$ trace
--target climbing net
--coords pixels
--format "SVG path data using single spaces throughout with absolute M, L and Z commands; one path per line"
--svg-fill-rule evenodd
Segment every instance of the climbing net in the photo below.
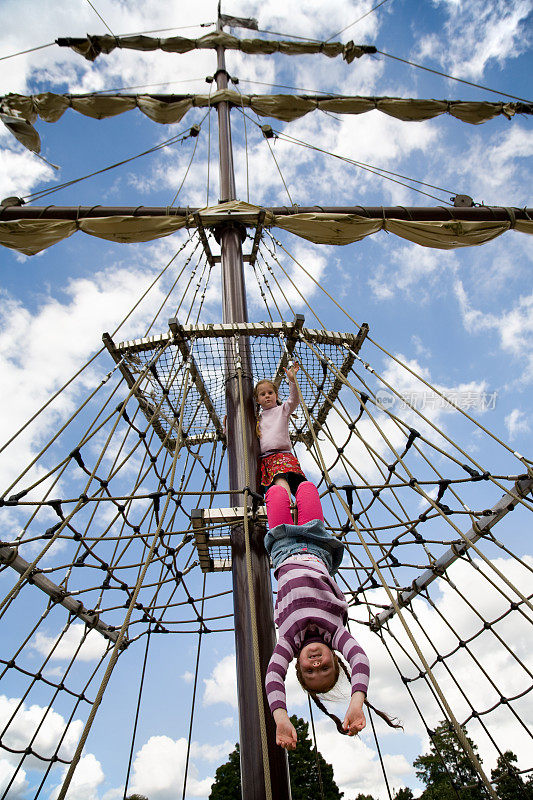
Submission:
M 328 529 L 347 545 L 338 580 L 350 603 L 350 622 L 366 628 L 368 635 L 387 655 L 430 738 L 439 720 L 446 719 L 468 751 L 463 731 L 501 755 L 506 750 L 505 725 L 514 724 L 528 737 L 527 712 L 533 681 L 525 649 L 514 645 L 512 634 L 521 636 L 531 622 L 531 562 L 512 553 L 505 535 L 509 511 L 524 524 L 524 514 L 533 510 L 531 462 L 486 430 L 453 399 L 389 356 L 390 368 L 379 373 L 375 364 L 383 354 L 364 324 L 344 333 L 305 327 L 301 316 L 272 319 L 270 297 L 283 297 L 274 240 L 251 265 L 270 320 L 242 325 L 199 324 L 211 271 L 193 239 L 184 262 L 191 271 L 177 310 L 168 296 L 144 337 L 120 342 L 107 333 L 96 364 L 102 376 L 97 387 L 85 392 L 76 409 L 2 494 L 1 589 L 0 614 L 4 632 L 0 671 L 4 689 L 0 744 L 11 770 L 0 795 L 6 799 L 25 787 L 26 775 L 38 774 L 34 797 L 45 796 L 58 781 L 58 768 L 75 769 L 113 670 L 131 648 L 148 646 L 153 637 L 215 634 L 233 629 L 231 586 L 218 582 L 210 593 L 206 576 L 215 563 L 231 566 L 231 517 L 213 513 L 209 526 L 197 522 L 196 510 L 236 506 L 234 495 L 226 489 L 225 386 L 237 377 L 230 368 L 238 342 L 248 342 L 243 380 L 273 379 L 283 396 L 284 367 L 297 360 L 301 406 L 291 421 L 291 436 L 300 462 L 321 493 Z M 475 437 L 486 437 L 491 463 L 478 462 Z M 450 435 L 447 415 L 455 417 L 466 444 L 460 445 Z M 472 602 L 472 586 L 488 599 L 489 615 Z M 160 334 L 151 330 L 164 309 L 174 314 Z M 453 619 L 444 613 L 439 600 L 444 593 L 455 610 Z M 403 384 L 390 383 L 391 370 L 403 369 Z M 490 783 L 473 755 L 480 781 L 490 793 Z M 252 526 L 262 513 L 256 502 L 249 512 Z M 450 773 L 451 784 L 460 792 L 458 776 Z M 507 668 L 499 673 L 490 664 L 503 662 Z M 181 308 L 188 293 L 190 305 L 186 316 Z M 56 658 L 68 652 L 59 669 Z

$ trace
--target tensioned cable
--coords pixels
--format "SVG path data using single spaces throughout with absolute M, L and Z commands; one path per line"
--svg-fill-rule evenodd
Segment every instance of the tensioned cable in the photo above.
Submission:
M 531 101 L 500 90 L 493 89 L 489 87 L 462 79 L 442 72 L 410 61 L 393 55 L 384 51 L 376 50 L 379 54 L 406 64 L 458 82 L 507 97 L 526 103 L 530 103 Z
M 360 17 L 337 33 L 334 34 L 324 41 L 328 42 L 335 39 L 347 30 L 357 24 L 372 13 L 374 12 L 389 0 L 383 0 L 380 3 L 372 8 L 367 12 Z
M 116 38 L 117 38 L 106 21 L 105 20 L 95 7 L 91 1 L 92 0 L 86 0 L 87 2 L 102 22 L 108 30 L 111 35 Z
M 313 38 L 290 34 L 278 32 L 273 31 L 265 29 L 257 29 L 257 32 L 269 34 L 275 36 L 281 36 L 285 38 L 289 38 L 309 42 L 318 43 L 323 40 L 317 39 L 313 39 Z
M 311 697 L 309 693 L 307 693 L 308 704 L 312 729 L 313 740 L 315 760 L 319 781 L 319 785 L 321 800 L 325 800 L 324 790 L 321 770 L 319 758 L 319 754 L 317 744 L 317 740 L 314 722 L 313 707 L 312 709 Z
M 195 136 L 195 144 L 188 164 L 186 169 L 182 180 L 178 188 L 169 205 L 172 207 L 180 193 L 186 179 L 188 175 L 194 159 L 196 152 L 198 144 L 199 136 Z
M 284 187 L 288 196 L 291 206 L 295 205 L 294 204 L 287 185 L 278 162 L 275 156 L 271 145 L 269 140 L 265 138 L 267 144 L 279 174 Z
M 209 93 L 208 100 L 209 104 L 208 111 L 208 142 L 207 151 L 208 149 L 207 158 L 207 175 L 206 198 L 206 206 L 209 206 L 210 173 L 211 155 L 211 114 L 209 113 L 211 110 L 211 104 L 210 106 L 212 92 L 213 82 L 210 82 L 209 87 Z
M 140 85 L 134 85 L 118 87 L 119 88 L 96 90 L 87 94 L 89 95 L 99 95 L 109 93 L 116 93 L 133 89 L 144 89 L 152 87 L 167 86 L 188 83 L 200 82 L 205 83 L 205 76 L 203 77 L 193 78 L 176 81 L 167 81 L 156 83 L 152 83 Z
M 31 48 L 12 54 L 0 57 L 0 61 L 9 59 L 20 55 L 25 54 L 39 50 L 55 45 L 55 41 L 49 43 Z
M 165 32 L 177 30 L 182 30 L 200 27 L 211 27 L 217 23 L 211 22 L 206 22 L 204 23 L 198 23 L 195 25 L 191 25 L 150 30 L 133 32 L 131 33 L 123 33 L 118 35 L 119 37 L 123 37 L 140 35 L 144 35 L 154 33 Z
M 215 25 L 216 23 L 211 22 L 207 23 L 199 23 L 196 25 L 192 25 L 169 28 L 149 30 L 145 31 L 139 31 L 131 33 L 125 33 L 116 35 L 109 31 L 115 38 L 140 35 L 178 30 L 182 30 L 200 27 L 209 27 Z M 37 46 L 5 56 L 0 56 L 0 61 L 16 57 L 20 55 L 25 54 L 49 47 L 56 45 L 55 41 L 43 45 Z M 175 81 L 171 83 L 181 83 L 187 81 Z M 127 88 L 144 88 L 142 87 L 124 87 Z M 108 90 L 102 90 L 99 92 L 93 92 L 96 94 L 102 91 L 110 91 Z M 110 30 L 104 20 L 102 20 L 106 26 Z M 97 14 L 99 13 L 93 7 Z M 158 85 L 156 84 L 148 84 L 151 85 Z
M 248 203 L 250 202 L 249 183 L 249 163 L 248 142 L 246 122 L 246 117 L 244 114 L 244 105 L 243 96 L 238 85 L 232 78 L 231 80 L 237 91 L 241 99 L 241 109 L 243 113 L 244 129 L 245 151 L 246 173 L 247 201 Z
M 180 133 L 162 142 L 147 150 L 86 175 L 63 183 L 59 185 L 33 193 L 24 197 L 23 199 L 31 202 L 37 200 L 80 182 L 123 165 L 143 156 L 156 152 L 169 146 L 184 141 L 191 136 L 190 129 L 186 132 Z M 199 124 L 201 126 L 208 112 L 207 111 Z
M 204 630 L 201 625 L 198 637 L 198 643 L 194 679 L 194 683 L 191 704 L 190 722 L 187 743 L 187 748 L 184 773 L 183 784 L 182 800 L 185 800 L 191 744 L 193 727 L 194 716 L 199 667 L 202 639 Z M 202 601 L 201 608 L 201 615 L 203 620 L 205 596 L 206 573 L 203 573 Z
M 129 755 L 124 788 L 123 800 L 127 800 L 127 792 L 134 749 L 139 716 L 144 684 L 145 675 L 149 648 L 151 640 L 151 627 L 149 626 L 148 631 L 139 687 L 136 710 L 132 734 L 130 751 Z
M 303 141 L 279 131 L 273 131 L 279 140 L 298 145 L 302 147 L 316 151 L 353 165 L 370 173 L 386 179 L 410 189 L 418 193 L 436 200 L 441 203 L 451 204 L 443 199 L 423 191 L 415 187 L 397 180 L 391 176 L 396 176 L 420 185 L 435 189 L 449 195 L 454 193 L 453 190 L 449 190 L 392 171 L 362 162 L 357 161 L 346 156 L 340 155 Z

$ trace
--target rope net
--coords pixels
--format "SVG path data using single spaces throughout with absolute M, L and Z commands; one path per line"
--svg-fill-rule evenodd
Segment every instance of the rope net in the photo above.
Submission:
M 457 402 L 406 369 L 400 387 L 389 382 L 395 360 L 380 375 L 371 361 L 376 349 L 365 325 L 348 334 L 303 327 L 303 318 L 272 320 L 270 296 L 284 297 L 282 311 L 294 311 L 279 288 L 284 276 L 260 257 L 252 266 L 270 320 L 246 325 L 198 324 L 211 271 L 202 257 L 193 265 L 193 249 L 185 262 L 190 272 L 177 309 L 167 300 L 158 308 L 174 314 L 168 330 L 142 338 L 116 344 L 107 334 L 97 363 L 106 376 L 1 496 L 0 615 L 2 622 L 0 745 L 10 774 L 1 784 L 2 798 L 16 797 L 31 780 L 34 797 L 46 797 L 60 782 L 61 769 L 78 761 L 77 741 L 86 740 L 107 682 L 103 671 L 119 670 L 131 651 L 159 636 L 184 637 L 225 632 L 233 629 L 231 585 L 223 576 L 206 583 L 198 541 L 213 542 L 208 561 L 229 567 L 231 521 L 220 513 L 198 527 L 194 509 L 214 510 L 238 504 L 228 489 L 224 421 L 226 384 L 237 377 L 225 367 L 237 337 L 249 336 L 250 361 L 242 379 L 272 378 L 284 396 L 283 370 L 290 360 L 298 361 L 302 404 L 291 420 L 291 437 L 302 467 L 320 490 L 328 529 L 346 543 L 346 554 L 337 580 L 349 599 L 353 630 L 364 629 L 373 652 L 384 654 L 405 698 L 414 704 L 422 727 L 431 738 L 442 719 L 497 755 L 507 750 L 504 730 L 517 725 L 524 738 L 532 736 L 527 723 L 533 677 L 522 645 L 531 622 L 531 560 L 514 554 L 507 542 L 508 514 L 522 526 L 533 508 L 531 463 L 483 428 Z M 478 463 L 475 442 L 480 435 L 487 439 L 490 463 Z M 452 416 L 465 444 L 459 445 L 449 433 Z M 473 595 L 486 597 L 486 614 L 476 605 Z M 444 614 L 440 600 L 445 596 L 454 614 Z M 460 774 L 449 774 L 452 785 L 460 792 Z M 387 694 L 378 677 L 375 693 Z M 482 774 L 479 783 L 490 793 Z

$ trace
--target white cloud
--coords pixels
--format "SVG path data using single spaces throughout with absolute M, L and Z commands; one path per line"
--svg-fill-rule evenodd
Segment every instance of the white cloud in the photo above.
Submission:
M 133 773 L 129 793 L 145 794 L 152 800 L 174 800 L 177 793 L 181 793 L 185 769 L 187 746 L 187 739 L 174 740 L 166 736 L 152 736 L 136 754 L 133 766 Z M 191 762 L 188 769 L 187 794 L 194 797 L 204 797 L 208 795 L 213 781 L 212 777 L 198 779 L 198 768 Z M 200 758 L 211 760 L 220 760 L 228 755 L 233 747 L 229 742 L 217 748 L 193 745 L 190 752 Z
M 454 75 L 472 80 L 479 79 L 492 59 L 502 66 L 509 59 L 515 58 L 527 49 L 529 38 L 524 28 L 524 23 L 533 8 L 530 0 L 516 0 L 512 4 L 502 0 L 463 0 L 459 3 L 455 0 L 434 0 L 434 3 L 442 8 L 446 15 L 443 34 L 424 36 L 421 40 L 417 57 L 426 62 L 428 58 L 435 58 Z
M 5 759 L 0 759 L 0 791 L 4 792 L 11 781 L 11 785 L 8 796 L 9 800 L 24 800 L 27 796 L 28 782 L 26 778 L 26 773 L 24 769 L 20 769 L 12 782 L 13 770 L 13 764 L 9 761 Z
M 92 280 L 81 278 L 69 281 L 63 291 L 63 303 L 55 297 L 44 296 L 36 313 L 32 314 L 20 301 L 4 292 L 0 315 L 0 366 L 3 376 L 4 401 L 0 418 L 0 437 L 4 442 L 46 402 L 54 391 L 67 381 L 100 346 L 101 331 L 113 329 L 138 300 L 140 292 L 147 288 L 154 274 L 143 262 L 143 268 L 113 266 L 110 270 L 96 272 Z M 8 485 L 13 476 L 32 460 L 36 448 L 73 410 L 84 394 L 97 387 L 105 373 L 113 368 L 111 360 L 106 358 L 81 374 L 75 383 L 61 393 L 51 406 L 16 440 L 16 447 L 11 447 L 9 464 L 4 457 L 1 477 L 3 486 Z M 119 336 L 126 338 L 144 330 L 153 310 L 165 299 L 165 288 L 160 285 L 153 289 L 149 298 L 121 329 Z M 32 478 L 42 476 L 42 468 L 37 468 Z M 26 343 L 23 351 L 16 345 L 20 340 Z
M 30 743 L 35 731 L 39 728 L 36 738 L 32 741 L 31 748 L 47 759 L 54 754 L 57 743 L 63 735 L 67 724 L 64 718 L 50 707 L 42 707 L 36 704 L 29 705 L 20 702 L 19 698 L 9 698 L 4 695 L 0 695 L 0 725 L 2 729 L 10 721 L 3 739 L 6 746 L 19 751 L 24 750 Z M 80 720 L 73 720 L 70 724 L 59 750 L 59 756 L 64 759 L 71 759 L 82 731 L 83 725 Z M 41 771 L 46 769 L 46 761 L 31 756 L 25 759 L 25 769 L 35 769 Z M 17 764 L 20 757 L 16 753 L 10 754 L 5 753 L 4 758 L 13 763 Z
M 513 440 L 517 434 L 529 432 L 531 429 L 527 417 L 524 412 L 516 408 L 511 411 L 511 413 L 505 417 L 505 422 L 509 435 L 510 440 Z
M 230 716 L 229 717 L 225 717 L 222 719 L 216 722 L 215 724 L 220 727 L 228 728 L 233 726 L 235 722 L 234 717 Z
M 35 155 L 19 145 L 14 144 L 15 140 L 6 141 L 0 128 L 0 140 L 2 147 L 0 151 L 0 199 L 10 196 L 23 197 L 31 193 L 36 185 L 43 182 L 55 180 L 54 171 Z
M 332 730 L 332 723 L 321 719 L 316 725 L 318 748 L 327 762 L 332 764 L 335 778 L 340 790 L 344 792 L 346 797 L 355 797 L 358 793 L 368 794 L 384 800 L 387 796 L 384 784 L 382 771 L 377 752 L 370 747 L 362 737 L 345 737 Z M 388 779 L 392 786 L 399 786 L 411 772 L 411 766 L 403 755 L 384 755 L 384 761 Z
M 524 363 L 521 381 L 528 384 L 533 378 L 533 358 L 530 345 L 533 328 L 533 294 L 519 296 L 513 307 L 508 310 L 484 312 L 474 307 L 461 281 L 457 280 L 454 287 L 459 304 L 464 324 L 467 331 L 478 334 L 484 331 L 494 331 L 499 338 L 502 350 L 515 358 L 520 358 Z
M 203 703 L 206 706 L 221 702 L 228 704 L 237 709 L 236 676 L 236 667 L 234 653 L 222 658 L 215 666 L 210 677 L 204 680 L 205 690 L 204 688 Z
M 399 292 L 419 304 L 426 304 L 441 293 L 443 284 L 443 273 L 453 273 L 456 266 L 456 256 L 452 251 L 444 252 L 409 244 L 398 247 L 388 257 L 388 264 L 376 264 L 367 282 L 377 300 L 397 301 Z
M 76 658 L 81 661 L 89 661 L 101 658 L 106 649 L 107 642 L 100 634 L 93 630 L 90 631 L 78 651 L 78 648 L 83 638 L 86 629 L 83 623 L 73 623 L 62 636 L 47 635 L 38 631 L 29 645 L 44 656 L 48 656 L 55 644 L 59 642 L 52 653 L 51 660 L 64 660 L 71 659 L 76 653 Z
M 104 782 L 104 774 L 100 763 L 93 754 L 88 754 L 81 757 L 73 776 L 65 800 L 99 800 L 99 796 L 98 787 Z M 69 768 L 65 768 L 61 782 L 51 794 L 51 800 L 55 800 L 58 795 Z

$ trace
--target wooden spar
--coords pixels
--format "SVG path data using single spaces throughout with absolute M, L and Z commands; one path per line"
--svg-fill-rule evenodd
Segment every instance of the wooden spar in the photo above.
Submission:
M 332 206 L 324 206 L 264 207 L 264 210 L 278 216 L 287 216 L 304 213 L 328 213 L 351 214 L 370 219 L 379 218 L 413 221 L 448 221 L 452 220 L 478 222 L 491 221 L 533 220 L 533 208 L 490 206 L 469 207 L 439 206 L 434 207 Z M 0 220 L 4 222 L 25 219 L 53 219 L 72 220 L 118 216 L 133 217 L 158 217 L 162 216 L 191 217 L 202 209 L 190 207 L 100 206 L 66 206 L 0 205 Z M 219 114 L 221 109 L 226 104 L 219 103 Z
M 254 662 L 254 643 L 247 575 L 244 526 L 239 525 L 232 528 L 231 538 L 238 704 L 239 710 L 241 789 L 243 800 L 291 800 L 286 752 L 275 743 L 275 725 L 267 704 L 264 683 L 267 666 L 275 644 L 269 559 L 263 545 L 263 529 L 251 524 L 251 560 L 262 690 L 261 695 L 262 715 L 257 702 L 257 686 Z M 242 489 L 248 484 L 252 491 L 256 490 L 256 467 L 258 455 L 249 338 L 240 335 L 235 341 L 229 339 L 225 345 L 226 363 L 226 395 L 229 489 Z M 224 222 L 215 230 L 221 249 L 223 321 L 227 323 L 248 322 L 241 233 L 244 229 L 231 222 Z M 229 103 L 218 103 L 220 192 L 221 202 L 236 199 L 231 133 Z M 224 89 L 228 86 L 224 49 L 221 45 L 217 50 L 217 89 Z M 265 776 L 261 730 L 261 716 L 266 721 L 269 776 Z M 239 383 L 237 379 L 237 344 L 242 365 L 243 406 L 240 401 Z M 244 505 L 243 495 L 233 496 L 235 504 Z M 247 450 L 245 454 L 242 434 L 243 428 L 246 432 Z M 245 467 L 246 456 L 249 464 L 249 477 L 247 482 Z M 219 7 L 217 30 L 222 30 Z

